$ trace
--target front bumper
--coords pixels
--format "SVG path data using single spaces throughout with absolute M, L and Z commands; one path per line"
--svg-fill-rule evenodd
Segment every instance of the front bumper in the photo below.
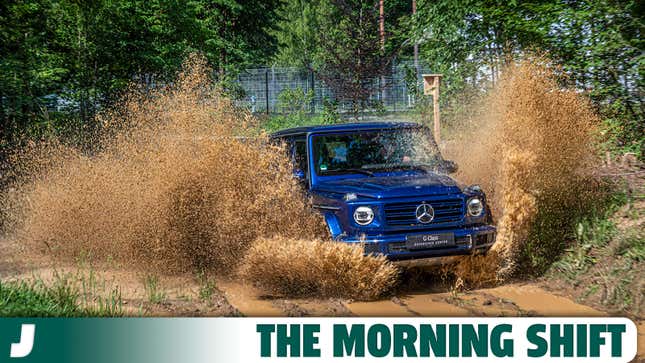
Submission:
M 488 225 L 455 229 L 440 230 L 436 230 L 429 232 L 418 232 L 398 234 L 357 237 L 351 237 L 339 238 L 339 240 L 348 243 L 364 243 L 365 254 L 384 254 L 389 260 L 398 261 L 435 257 L 439 257 L 471 254 L 475 252 L 485 252 L 494 244 L 496 235 L 496 227 Z M 454 233 L 455 242 L 455 246 L 439 248 L 409 250 L 406 246 L 406 236 L 411 235 L 421 235 L 438 234 L 441 233 Z

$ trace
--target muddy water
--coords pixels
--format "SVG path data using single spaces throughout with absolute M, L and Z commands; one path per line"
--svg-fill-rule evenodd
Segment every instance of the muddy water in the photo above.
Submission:
M 542 316 L 606 316 L 607 314 L 594 309 L 590 307 L 575 303 L 568 299 L 563 297 L 556 296 L 536 286 L 515 284 L 502 286 L 491 289 L 483 289 L 478 292 L 490 294 L 499 298 L 511 301 L 523 310 Z
M 471 119 L 461 120 L 455 131 L 457 138 L 447 145 L 446 155 L 450 158 L 456 160 L 460 167 L 458 178 L 464 182 L 482 184 L 497 220 L 498 234 L 493 254 L 486 260 L 469 259 L 457 268 L 457 275 L 474 286 L 481 282 L 489 283 L 519 271 L 518 261 L 527 250 L 536 258 L 552 259 L 561 247 L 570 224 L 570 212 L 579 208 L 580 196 L 589 194 L 588 172 L 594 154 L 593 130 L 598 120 L 586 99 L 575 92 L 561 87 L 554 72 L 543 59 L 528 59 L 511 66 L 505 71 L 501 80 L 480 105 L 472 105 L 477 111 Z M 540 225 L 541 233 L 548 236 L 549 240 L 536 241 L 530 236 L 539 213 L 549 216 L 548 223 Z
M 268 299 L 263 299 L 261 291 L 248 284 L 241 284 L 225 279 L 217 279 L 217 286 L 224 294 L 229 303 L 233 305 L 242 315 L 247 316 L 261 317 L 284 316 L 284 312 L 278 308 Z
M 422 316 L 450 317 L 453 316 L 468 316 L 470 315 L 469 311 L 458 304 L 451 304 L 446 301 L 450 297 L 448 293 L 438 293 L 436 294 L 419 294 L 402 297 L 401 299 L 408 309 L 417 313 Z

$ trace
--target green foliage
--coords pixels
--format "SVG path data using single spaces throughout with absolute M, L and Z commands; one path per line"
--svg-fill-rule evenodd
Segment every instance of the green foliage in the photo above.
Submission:
M 199 289 L 199 296 L 200 300 L 205 301 L 209 301 L 212 297 L 217 288 L 216 289 L 216 284 L 214 279 L 208 277 L 204 272 L 197 273 L 197 278 L 200 286 Z
M 418 78 L 416 69 L 408 65 L 404 65 L 404 79 L 406 87 L 408 93 L 416 97 L 420 94 L 420 90 Z
M 338 108 L 338 102 L 334 100 L 329 100 L 328 98 L 324 98 L 323 103 L 322 120 L 324 124 L 331 124 L 338 123 L 341 119 L 340 114 Z
M 264 122 L 262 124 L 262 129 L 268 132 L 273 132 L 288 128 L 303 126 L 324 125 L 337 123 L 341 120 L 333 118 L 334 117 L 328 114 L 312 115 L 301 114 L 303 115 L 293 114 L 288 114 L 284 115 L 273 115 Z
M 575 244 L 566 250 L 563 258 L 554 263 L 552 267 L 566 275 L 568 278 L 573 279 L 580 273 L 584 272 L 591 266 L 597 262 L 597 257 L 591 253 L 592 249 L 606 246 L 617 234 L 617 230 L 614 222 L 607 217 L 594 216 L 581 221 L 577 224 L 575 233 L 576 237 Z
M 107 299 L 97 297 L 98 303 L 80 303 L 83 294 L 75 283 L 67 278 L 59 278 L 51 285 L 47 285 L 41 280 L 36 280 L 32 282 L 21 281 L 13 282 L 0 282 L 0 316 L 7 317 L 61 317 L 118 316 L 122 315 L 120 295 L 117 290 L 113 290 Z
M 561 66 L 570 84 L 589 95 L 606 123 L 607 149 L 616 153 L 630 151 L 643 158 L 645 123 L 643 115 L 643 7 L 635 0 L 566 1 L 418 0 L 416 16 L 412 17 L 409 1 L 384 1 L 385 43 L 380 42 L 378 1 L 352 0 L 272 0 L 259 2 L 248 0 L 207 1 L 203 0 L 152 1 L 112 0 L 83 1 L 61 0 L 11 0 L 0 3 L 0 143 L 7 149 L 15 135 L 81 131 L 86 134 L 93 132 L 93 117 L 98 110 L 113 104 L 132 80 L 150 87 L 162 85 L 170 80 L 188 53 L 198 51 L 205 55 L 216 71 L 216 77 L 227 94 L 237 100 L 245 96 L 234 78 L 241 69 L 273 59 L 278 64 L 307 68 L 326 81 L 338 99 L 353 102 L 357 113 L 372 106 L 369 101 L 374 79 L 387 74 L 392 57 L 409 60 L 414 42 L 419 44 L 421 61 L 430 65 L 433 72 L 444 74 L 442 89 L 442 116 L 447 123 L 472 116 L 469 107 L 498 78 L 505 64 L 532 51 L 544 52 Z M 415 69 L 407 69 L 407 89 L 416 91 Z
M 618 118 L 609 118 L 605 118 L 599 128 L 602 151 L 608 151 L 614 156 L 621 155 L 630 152 L 635 154 L 637 158 L 642 160 L 645 156 L 645 132 L 639 136 L 636 135 L 632 138 L 626 130 L 625 120 Z
M 372 47 L 372 41 L 376 40 L 378 49 L 381 45 L 378 32 L 378 1 L 355 0 L 351 1 L 325 0 L 284 0 L 277 11 L 278 19 L 275 29 L 272 33 L 277 39 L 278 48 L 274 59 L 278 65 L 300 67 L 319 71 L 326 66 L 325 58 L 331 56 L 341 56 L 341 53 L 354 54 L 362 41 L 371 40 L 366 46 Z M 409 35 L 403 24 L 411 10 L 409 1 L 384 1 L 385 47 L 386 53 L 395 54 L 402 48 Z M 338 43 L 328 43 L 332 38 L 341 41 Z M 365 53 L 366 58 L 374 55 Z
M 359 0 L 346 1 L 340 0 L 331 0 L 319 9 L 322 15 L 319 32 L 319 50 L 314 61 L 317 74 L 333 91 L 336 98 L 340 100 L 346 100 L 352 102 L 355 118 L 364 109 L 369 107 L 369 99 L 373 89 L 372 83 L 374 79 L 386 75 L 388 66 L 392 59 L 394 54 L 387 51 L 379 36 L 379 9 L 375 2 Z
M 612 252 L 616 256 L 623 256 L 631 260 L 642 262 L 645 261 L 645 236 L 643 231 L 633 230 L 634 231 L 629 231 L 622 235 Z
M 63 111 L 72 119 L 80 119 L 83 129 L 91 130 L 93 117 L 99 109 L 118 100 L 120 95 L 132 81 L 148 87 L 162 85 L 172 79 L 182 62 L 189 53 L 197 51 L 203 53 L 217 72 L 218 79 L 232 96 L 239 96 L 239 90 L 232 86 L 231 81 L 240 70 L 249 65 L 260 63 L 273 54 L 275 41 L 269 33 L 275 21 L 278 0 L 258 1 L 231 0 L 215 2 L 199 0 L 153 0 L 144 2 L 127 0 L 74 1 L 70 0 L 13 0 L 0 3 L 0 139 L 9 140 L 17 134 L 21 135 L 34 123 L 43 122 L 52 126 L 49 105 L 59 97 L 64 99 Z
M 585 272 L 598 262 L 598 258 L 605 256 L 614 256 L 623 255 L 630 251 L 634 252 L 638 255 L 639 248 L 642 248 L 642 235 L 638 234 L 624 233 L 619 231 L 613 218 L 615 213 L 629 201 L 627 194 L 619 191 L 615 191 L 603 200 L 595 201 L 596 208 L 586 210 L 579 210 L 576 214 L 568 240 L 568 245 L 563 254 L 551 267 L 554 271 L 558 271 L 569 279 L 573 279 L 578 275 Z M 554 255 L 552 261 L 560 256 Z M 641 238 L 639 243 L 637 235 Z
M 283 113 L 279 115 L 273 115 L 262 123 L 262 128 L 268 132 L 272 132 L 288 128 L 302 126 L 317 125 L 334 124 L 341 121 L 337 106 L 337 102 L 327 99 L 323 99 L 323 109 L 321 114 L 311 114 L 309 113 L 313 97 L 313 91 L 304 92 L 300 87 L 292 89 L 284 89 L 278 96 L 278 109 Z
M 279 45 L 276 61 L 281 65 L 304 67 L 313 70 L 332 90 L 336 99 L 352 102 L 356 117 L 363 109 L 375 106 L 368 101 L 374 89 L 373 80 L 388 74 L 391 62 L 407 38 L 407 32 L 400 26 L 409 12 L 409 3 L 402 1 L 384 1 L 385 29 L 382 40 L 379 29 L 380 15 L 378 1 L 353 0 L 318 0 L 309 2 L 301 0 L 286 0 L 278 11 L 281 18 L 274 33 Z
M 596 212 L 580 220 L 576 225 L 573 241 L 569 245 L 565 252 L 551 267 L 548 272 L 550 278 L 563 279 L 565 284 L 579 289 L 581 298 L 586 301 L 594 300 L 606 309 L 626 312 L 638 316 L 642 307 L 642 286 L 643 263 L 645 259 L 645 235 L 643 231 L 642 206 L 631 200 L 626 200 L 624 195 L 618 194 L 603 212 Z
M 539 209 L 532 224 L 526 245 L 522 249 L 520 259 L 523 271 L 530 274 L 538 275 L 543 273 L 550 268 L 553 262 L 558 260 L 564 253 L 574 260 L 562 263 L 572 263 L 577 268 L 583 268 L 594 261 L 588 253 L 591 249 L 599 245 L 606 244 L 615 234 L 615 227 L 608 217 L 627 202 L 627 194 L 612 183 L 606 182 L 600 182 L 594 186 L 595 190 L 591 193 L 581 180 L 580 184 L 568 186 L 568 191 L 579 198 L 566 203 L 541 202 L 540 205 L 554 206 L 548 209 Z M 592 179 L 586 183 L 596 183 Z
M 645 118 L 644 109 L 640 106 L 643 102 L 644 72 L 643 63 L 645 59 L 643 52 L 644 43 L 641 36 L 643 29 L 643 8 L 638 1 L 612 1 L 608 0 L 596 1 L 587 0 L 569 4 L 556 2 L 552 7 L 553 13 L 559 21 L 559 26 L 545 37 L 550 55 L 561 64 L 575 86 L 587 92 L 603 117 L 617 126 L 614 136 L 615 145 L 624 150 L 643 154 L 643 135 L 645 131 Z
M 300 67 L 310 69 L 318 51 L 319 41 L 318 33 L 320 17 L 319 10 L 322 1 L 289 0 L 285 0 L 277 12 L 279 19 L 272 34 L 276 37 L 278 48 L 275 58 L 276 63 L 282 66 L 289 66 Z
M 297 114 L 301 117 L 309 109 L 314 96 L 313 92 L 310 90 L 305 93 L 301 87 L 297 87 L 293 89 L 289 88 L 283 90 L 278 96 L 278 108 L 281 112 L 285 113 Z
M 160 285 L 158 276 L 154 275 L 146 275 L 143 280 L 144 287 L 148 301 L 151 303 L 156 304 L 164 302 L 166 299 L 166 293 L 162 290 Z
M 80 310 L 76 302 L 78 296 L 76 292 L 69 289 L 65 286 L 59 286 L 51 288 L 45 286 L 42 282 L 30 284 L 26 282 L 21 282 L 17 283 L 0 283 L 0 315 L 5 317 L 20 316 L 39 316 L 43 317 L 52 316 L 74 316 L 79 315 Z
M 386 114 L 386 108 L 384 104 L 381 100 L 375 100 L 377 101 L 372 101 L 369 103 L 371 107 L 374 111 L 377 116 L 382 116 Z
M 461 109 L 460 105 L 468 105 L 497 81 L 505 65 L 532 52 L 545 53 L 557 64 L 561 65 L 566 77 L 563 81 L 588 94 L 602 117 L 612 123 L 612 143 L 622 151 L 633 151 L 643 156 L 645 126 L 644 109 L 640 106 L 643 101 L 643 41 L 641 35 L 643 28 L 643 8 L 638 1 L 586 0 L 573 2 L 560 0 L 538 1 L 514 1 L 502 2 L 490 0 L 419 0 L 417 14 L 409 23 L 411 37 L 420 43 L 421 55 L 435 72 L 444 74 L 442 93 L 442 111 L 446 122 L 461 119 L 468 110 Z

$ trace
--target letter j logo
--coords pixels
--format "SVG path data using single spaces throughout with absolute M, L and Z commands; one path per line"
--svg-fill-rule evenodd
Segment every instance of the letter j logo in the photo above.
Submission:
M 35 324 L 21 324 L 21 332 L 20 341 L 17 343 L 12 343 L 10 351 L 10 358 L 20 358 L 28 356 L 31 352 L 33 347 L 35 332 Z

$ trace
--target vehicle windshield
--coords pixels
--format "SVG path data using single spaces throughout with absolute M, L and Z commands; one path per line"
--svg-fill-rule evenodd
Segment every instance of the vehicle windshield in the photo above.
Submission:
M 385 171 L 421 169 L 420 170 L 434 169 L 441 160 L 441 156 L 429 133 L 421 129 L 394 129 L 341 134 L 313 136 L 314 169 L 318 175 L 359 174 L 371 175 L 375 172 Z

